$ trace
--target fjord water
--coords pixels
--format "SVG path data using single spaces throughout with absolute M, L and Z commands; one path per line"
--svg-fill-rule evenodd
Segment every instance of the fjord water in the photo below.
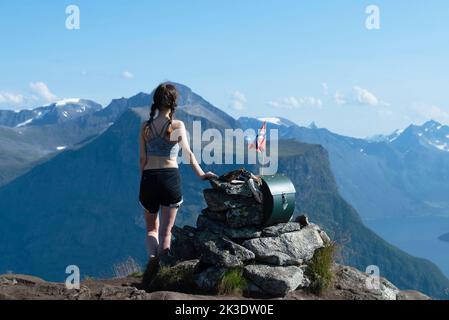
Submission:
M 449 243 L 438 239 L 440 236 L 449 232 L 449 217 L 421 217 L 417 218 L 411 218 L 372 220 L 364 221 L 368 226 L 386 240 L 402 249 L 411 255 L 428 259 L 435 263 L 442 271 L 445 275 L 449 277 Z

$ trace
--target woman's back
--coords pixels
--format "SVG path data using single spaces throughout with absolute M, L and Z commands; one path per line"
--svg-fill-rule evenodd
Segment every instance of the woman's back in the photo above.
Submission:
M 144 136 L 146 156 L 147 158 L 145 170 L 169 168 L 178 168 L 177 158 L 180 150 L 179 141 L 174 138 L 175 134 L 171 134 L 168 132 L 174 132 L 179 126 L 179 121 L 171 121 L 167 118 L 161 116 L 151 121 L 145 122 L 142 127 L 142 133 Z

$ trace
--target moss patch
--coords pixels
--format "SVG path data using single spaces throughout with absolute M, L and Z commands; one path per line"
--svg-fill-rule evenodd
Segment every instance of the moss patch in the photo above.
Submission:
M 141 272 L 135 272 L 131 274 L 130 273 L 130 277 L 141 279 L 143 278 L 143 273 Z
M 316 251 L 313 258 L 309 263 L 306 273 L 311 281 L 310 290 L 314 293 L 318 295 L 323 295 L 331 285 L 333 281 L 334 275 L 332 269 L 334 262 L 334 257 L 336 250 L 336 244 L 330 244 L 326 246 L 317 250 Z
M 142 281 L 145 290 L 152 292 L 157 291 L 173 291 L 187 293 L 192 293 L 196 287 L 194 280 L 194 267 L 191 265 L 179 265 L 172 267 L 159 267 L 157 260 L 150 262 L 144 275 Z

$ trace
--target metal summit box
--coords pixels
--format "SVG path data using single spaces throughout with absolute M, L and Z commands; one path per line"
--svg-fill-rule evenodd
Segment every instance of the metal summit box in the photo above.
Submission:
M 286 223 L 290 221 L 295 209 L 295 198 L 296 190 L 291 180 L 286 175 L 276 174 L 278 175 L 265 176 L 261 176 L 262 180 L 263 205 L 264 211 L 264 220 L 266 225 L 272 225 L 280 223 Z

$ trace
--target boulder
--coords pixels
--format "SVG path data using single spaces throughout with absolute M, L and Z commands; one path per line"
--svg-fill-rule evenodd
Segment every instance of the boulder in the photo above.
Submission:
M 183 228 L 181 228 L 174 226 L 172 230 L 174 237 L 172 244 L 171 249 L 173 255 L 177 261 L 181 261 L 190 260 L 198 258 L 200 254 L 198 248 L 196 237 L 196 229 L 187 226 Z
M 243 207 L 229 210 L 226 214 L 226 222 L 230 227 L 234 228 L 238 228 L 252 226 L 259 226 L 263 224 L 264 220 L 263 208 L 260 204 L 248 207 Z
M 229 195 L 236 195 L 251 198 L 253 197 L 253 194 L 249 187 L 245 181 L 240 181 L 237 183 L 229 182 L 225 182 L 217 180 L 210 180 L 210 182 L 213 188 L 220 191 L 224 192 Z
M 226 272 L 225 268 L 210 267 L 195 274 L 194 279 L 196 285 L 201 291 L 206 292 L 216 292 L 217 290 L 218 284 L 220 280 Z
M 231 239 L 249 239 L 256 238 L 261 236 L 262 232 L 257 230 L 258 229 L 254 227 L 238 228 L 232 228 L 221 222 L 212 219 L 205 215 L 201 215 L 198 217 L 197 224 L 198 230 L 208 230 L 218 235 L 222 236 L 226 236 Z
M 301 227 L 300 223 L 294 222 L 288 222 L 290 223 L 285 223 L 279 224 L 265 228 L 262 232 L 262 237 L 274 237 L 279 236 L 282 234 L 291 232 L 300 231 Z
M 226 212 L 228 211 L 214 211 L 208 208 L 207 208 L 203 210 L 202 211 L 202 215 L 211 219 L 212 220 L 219 222 L 226 222 Z
M 378 283 L 374 285 L 371 277 L 366 273 L 360 271 L 352 267 L 346 266 L 336 265 L 334 272 L 336 279 L 335 288 L 341 292 L 348 292 L 353 296 L 357 296 L 358 299 L 363 300 L 397 300 L 400 290 L 387 280 L 381 277 L 378 279 Z
M 230 195 L 220 190 L 212 189 L 206 189 L 203 193 L 206 202 L 210 211 L 219 212 L 225 212 L 231 209 L 255 205 L 256 203 L 255 199 L 244 197 L 237 195 Z
M 225 227 L 226 229 L 227 227 L 225 224 L 210 218 L 210 217 L 204 215 L 200 215 L 197 220 L 197 229 L 201 231 L 205 231 L 206 230 L 214 233 L 218 235 L 223 235 Z
M 284 296 L 288 293 L 293 291 L 302 286 L 306 278 L 304 277 L 303 270 L 299 267 L 293 266 L 283 267 L 279 267 L 263 265 L 249 265 L 245 267 L 245 277 L 254 283 L 259 288 L 270 295 L 277 296 Z
M 299 265 L 309 260 L 313 257 L 315 250 L 323 247 L 324 243 L 319 233 L 319 229 L 313 226 L 309 226 L 298 231 L 282 234 L 277 237 L 257 238 L 244 241 L 243 246 L 255 253 L 257 261 L 280 266 Z
M 254 298 L 264 298 L 269 297 L 269 294 L 262 289 L 253 282 L 253 281 L 246 279 L 246 287 L 243 293 L 245 295 L 243 296 Z
M 328 245 L 332 244 L 332 241 L 325 231 L 321 230 L 319 230 L 319 233 L 323 241 L 326 245 Z
M 209 241 L 204 244 L 201 257 L 201 261 L 202 263 L 220 267 L 224 267 L 228 268 L 242 266 L 244 263 L 255 259 L 255 254 L 247 249 L 231 241 L 224 238 L 221 238 L 214 241 Z
M 250 239 L 257 238 L 261 236 L 261 231 L 258 231 L 256 228 L 252 227 L 248 227 L 244 228 L 237 228 L 239 229 L 228 228 L 224 230 L 224 234 L 231 239 L 235 239 L 244 240 Z

